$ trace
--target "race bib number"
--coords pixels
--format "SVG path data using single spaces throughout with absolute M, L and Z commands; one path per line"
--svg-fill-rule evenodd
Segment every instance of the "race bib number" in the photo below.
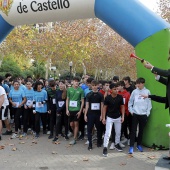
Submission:
M 52 100 L 53 104 L 56 104 L 56 99 L 54 99 Z
M 61 107 L 63 106 L 65 102 L 63 101 L 58 101 L 58 106 Z
M 19 104 L 19 103 L 20 102 L 12 102 L 16 105 L 14 106 L 18 108 Z
M 139 95 L 136 95 L 135 98 L 135 102 L 143 102 L 144 100 L 144 98 Z
M 29 106 L 33 104 L 33 101 L 29 100 L 27 100 L 26 105 Z
M 77 101 L 70 101 L 69 106 L 72 107 L 77 107 Z
M 39 108 L 43 107 L 45 105 L 40 102 L 36 102 L 36 107 Z
M 100 103 L 91 103 L 91 110 L 100 110 Z

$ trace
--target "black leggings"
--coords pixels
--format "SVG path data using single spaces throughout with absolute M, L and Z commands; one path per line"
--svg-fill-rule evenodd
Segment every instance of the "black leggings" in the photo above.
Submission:
M 12 111 L 13 109 L 14 116 L 15 130 L 15 132 L 18 132 L 19 129 L 21 129 L 21 122 L 20 117 L 22 112 L 22 108 L 13 108 Z
M 31 108 L 26 108 L 28 109 L 24 109 L 23 120 L 23 132 L 26 133 L 27 133 L 28 127 L 28 123 L 31 129 L 32 127 L 34 132 L 35 130 L 35 123 L 32 122 L 35 122 L 35 115 L 33 115 L 33 109 Z
M 43 127 L 43 131 L 46 131 L 46 126 L 47 122 L 46 124 L 47 120 L 46 122 L 47 118 L 47 113 L 42 113 L 36 112 L 35 117 L 35 132 L 39 134 L 40 130 L 40 119 L 41 119 Z

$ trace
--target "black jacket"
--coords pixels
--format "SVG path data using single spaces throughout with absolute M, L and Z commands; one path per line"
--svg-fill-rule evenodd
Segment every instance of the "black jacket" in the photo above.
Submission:
M 159 82 L 160 82 L 165 85 L 166 85 L 166 93 L 165 104 L 165 108 L 166 110 L 169 106 L 170 109 L 170 69 L 168 70 L 164 70 L 154 67 L 153 66 L 152 72 L 157 74 L 161 76 L 159 80 Z

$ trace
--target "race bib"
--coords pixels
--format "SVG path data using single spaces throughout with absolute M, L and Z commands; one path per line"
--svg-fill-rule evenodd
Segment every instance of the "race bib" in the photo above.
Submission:
M 36 102 L 36 107 L 39 108 L 43 107 L 45 105 L 40 102 Z
M 29 106 L 33 104 L 33 101 L 29 100 L 27 100 L 26 105 Z
M 12 102 L 17 106 L 14 106 L 18 108 L 19 104 L 19 103 L 20 102 Z
M 91 110 L 100 110 L 100 103 L 91 103 Z
M 72 107 L 77 107 L 77 101 L 70 101 L 69 106 Z
M 53 104 L 56 104 L 56 99 L 54 99 L 52 100 Z
M 125 105 L 126 100 L 127 99 L 123 98 L 123 102 Z
M 135 102 L 144 102 L 144 98 L 139 95 L 136 95 L 135 98 Z
M 58 106 L 61 107 L 63 106 L 65 102 L 63 101 L 58 101 Z

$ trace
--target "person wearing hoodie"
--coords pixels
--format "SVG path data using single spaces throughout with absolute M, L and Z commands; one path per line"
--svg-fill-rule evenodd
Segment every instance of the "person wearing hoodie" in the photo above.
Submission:
M 137 87 L 132 93 L 130 97 L 128 105 L 128 109 L 132 116 L 132 124 L 130 138 L 130 143 L 129 154 L 132 154 L 134 150 L 134 146 L 136 134 L 138 123 L 139 125 L 139 129 L 137 141 L 137 149 L 141 152 L 143 152 L 143 149 L 141 145 L 142 141 L 143 131 L 148 119 L 148 117 L 152 108 L 151 100 L 149 98 L 143 99 L 145 98 L 141 96 L 142 94 L 149 95 L 150 95 L 150 91 L 149 90 L 145 88 L 145 79 L 143 78 L 138 78 L 136 81 Z

